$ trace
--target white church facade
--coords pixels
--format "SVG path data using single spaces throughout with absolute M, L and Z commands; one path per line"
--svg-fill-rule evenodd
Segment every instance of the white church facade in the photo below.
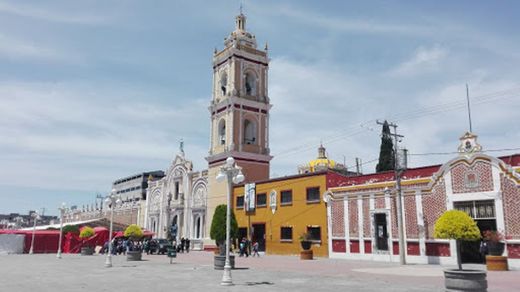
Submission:
M 189 238 L 193 249 L 203 249 L 202 241 L 206 236 L 205 230 L 207 207 L 207 171 L 203 171 L 197 172 L 193 171 L 192 162 L 186 159 L 181 145 L 181 152 L 175 157 L 167 171 L 165 177 L 157 180 L 148 180 L 148 186 L 145 207 L 145 214 L 144 227 L 149 230 L 155 233 L 156 237 L 163 238 L 167 238 L 171 225 L 177 225 L 177 239 L 183 238 Z

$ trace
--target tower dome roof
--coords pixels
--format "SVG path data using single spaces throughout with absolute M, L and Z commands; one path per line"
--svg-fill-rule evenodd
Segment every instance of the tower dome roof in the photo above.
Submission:
M 312 172 L 323 169 L 334 168 L 335 168 L 336 164 L 335 160 L 329 159 L 328 159 L 326 155 L 326 150 L 321 143 L 318 149 L 318 156 L 316 159 L 312 160 L 308 163 L 311 172 Z

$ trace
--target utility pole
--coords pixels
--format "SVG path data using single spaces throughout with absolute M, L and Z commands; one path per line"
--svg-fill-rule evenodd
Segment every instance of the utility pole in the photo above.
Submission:
M 399 257 L 401 266 L 406 264 L 405 251 L 404 229 L 403 218 L 402 194 L 401 189 L 401 176 L 404 170 L 405 166 L 399 165 L 398 158 L 398 144 L 399 140 L 405 137 L 397 134 L 397 125 L 394 123 L 388 123 L 388 125 L 394 129 L 393 133 L 389 133 L 394 139 L 394 169 L 396 180 L 396 192 L 398 225 L 399 241 Z M 385 123 L 378 121 L 377 120 L 377 124 L 382 125 Z
M 357 157 L 355 158 L 356 164 L 356 172 L 359 176 L 362 173 L 361 164 L 362 166 L 361 159 Z

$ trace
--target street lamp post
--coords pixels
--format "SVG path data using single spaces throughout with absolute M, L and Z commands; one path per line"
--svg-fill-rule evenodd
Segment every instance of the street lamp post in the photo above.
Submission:
M 35 231 L 37 220 L 41 219 L 40 218 L 39 214 L 37 212 L 33 212 L 35 213 L 32 213 L 31 217 L 33 217 L 34 223 L 32 235 L 31 245 L 30 249 L 29 254 L 33 254 L 34 245 L 35 235 Z
M 226 242 L 225 246 L 226 252 L 226 256 L 223 276 L 222 278 L 221 285 L 225 286 L 229 286 L 233 285 L 231 275 L 231 268 L 229 255 L 230 249 L 230 233 L 231 199 L 232 189 L 233 183 L 237 184 L 244 181 L 244 176 L 241 171 L 241 169 L 235 165 L 235 161 L 233 157 L 228 157 L 226 160 L 226 164 L 220 168 L 220 171 L 216 178 L 218 182 L 223 182 L 227 177 L 227 201 L 226 224 Z
M 106 258 L 105 267 L 112 267 L 112 244 L 113 222 L 113 215 L 115 206 L 120 204 L 121 200 L 120 196 L 116 195 L 116 190 L 114 189 L 113 188 L 111 194 L 107 197 L 105 201 L 108 207 L 109 205 L 110 207 L 111 212 L 110 219 L 110 224 L 108 248 L 108 252 Z
M 60 208 L 59 206 L 58 210 L 60 211 L 60 227 L 59 242 L 58 247 L 57 258 L 61 259 L 62 257 L 61 255 L 62 251 L 61 247 L 62 247 L 63 225 L 64 214 L 67 209 L 65 203 L 62 203 Z

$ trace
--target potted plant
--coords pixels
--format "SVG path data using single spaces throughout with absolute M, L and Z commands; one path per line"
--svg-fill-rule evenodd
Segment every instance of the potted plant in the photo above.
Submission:
M 461 260 L 461 241 L 475 241 L 480 239 L 480 232 L 474 220 L 465 212 L 457 210 L 450 210 L 445 212 L 438 219 L 435 224 L 434 237 L 441 239 L 451 239 L 456 241 L 456 254 L 458 269 L 444 269 L 445 279 L 445 285 L 446 291 L 487 291 L 486 271 L 482 270 L 463 270 Z
M 141 241 L 144 235 L 144 234 L 142 230 L 139 226 L 135 224 L 131 224 L 126 228 L 124 232 L 124 236 L 127 237 L 129 241 L 128 246 L 128 250 L 126 251 L 127 257 L 127 261 L 140 261 L 142 258 L 142 252 L 141 248 L 138 248 L 138 246 L 137 242 Z
M 487 251 L 489 255 L 496 256 L 501 256 L 503 253 L 505 248 L 504 237 L 499 231 L 495 231 L 487 230 L 483 232 L 483 239 L 485 242 L 487 247 Z
M 498 231 L 487 230 L 483 232 L 483 238 L 485 247 L 485 251 L 487 251 L 486 260 L 487 269 L 497 271 L 504 271 L 508 270 L 507 256 L 501 256 L 504 252 L 505 246 L 504 238 L 503 234 Z
M 311 236 L 308 232 L 304 232 L 299 236 L 299 240 L 302 248 L 303 249 L 300 253 L 300 259 L 305 260 L 312 260 L 313 258 L 313 251 L 311 250 L 312 244 Z
M 301 234 L 299 238 L 300 243 L 303 250 L 310 250 L 312 245 L 311 237 L 309 233 L 307 232 L 305 232 Z
M 214 268 L 220 270 L 224 269 L 226 248 L 230 248 L 225 245 L 226 237 L 226 225 L 227 205 L 223 204 L 216 207 L 215 212 L 213 216 L 212 221 L 210 232 L 210 238 L 215 240 L 218 250 L 214 257 Z M 238 237 L 238 225 L 235 217 L 233 211 L 231 211 L 230 226 L 230 241 L 233 242 L 233 239 Z M 230 254 L 230 264 L 233 269 L 235 265 L 235 256 Z
M 94 247 L 92 245 L 88 240 L 95 235 L 95 233 L 94 229 L 88 226 L 86 226 L 82 228 L 81 227 L 79 236 L 82 240 L 81 255 L 93 255 L 94 251 Z

